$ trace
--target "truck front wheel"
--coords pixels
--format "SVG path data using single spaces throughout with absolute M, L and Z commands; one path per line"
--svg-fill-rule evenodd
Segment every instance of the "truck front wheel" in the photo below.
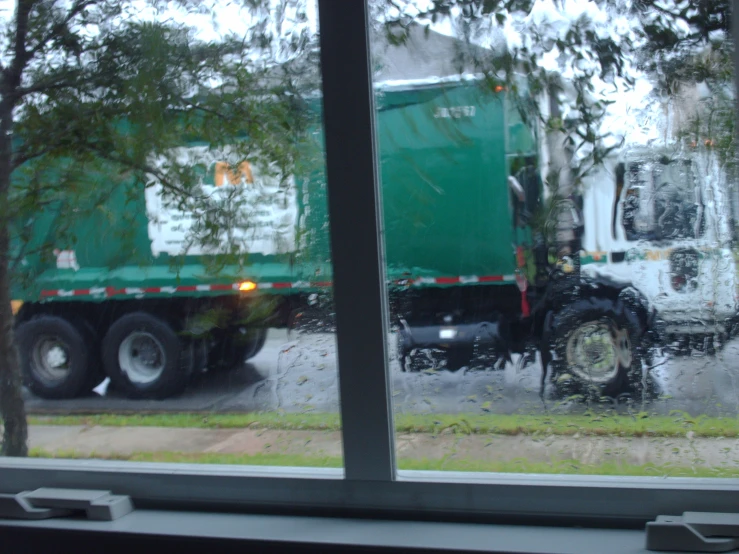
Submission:
M 555 315 L 552 325 L 551 345 L 558 358 L 553 363 L 552 379 L 559 395 L 578 394 L 596 395 L 614 398 L 627 394 L 636 396 L 642 392 L 644 380 L 642 369 L 641 337 L 642 332 L 639 320 L 623 303 L 604 298 L 588 298 L 574 302 Z
M 166 321 L 145 312 L 135 312 L 123 316 L 112 324 L 103 342 L 102 352 L 104 369 L 114 385 L 131 399 L 150 398 L 162 399 L 181 393 L 186 387 L 194 365 L 192 345 L 181 339 Z
M 96 374 L 97 368 L 93 367 L 96 357 L 96 344 L 83 327 L 59 316 L 42 315 L 33 318 L 19 325 L 15 332 L 25 384 L 30 391 L 41 398 L 54 399 L 72 398 L 90 390 L 92 379 Z

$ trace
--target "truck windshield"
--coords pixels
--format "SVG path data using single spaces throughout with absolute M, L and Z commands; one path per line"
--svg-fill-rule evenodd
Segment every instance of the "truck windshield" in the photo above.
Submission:
M 629 164 L 629 184 L 624 201 L 622 219 L 628 240 L 664 240 L 697 238 L 702 234 L 704 226 L 700 191 L 696 187 L 694 172 L 689 160 L 661 160 L 652 163 L 636 162 Z

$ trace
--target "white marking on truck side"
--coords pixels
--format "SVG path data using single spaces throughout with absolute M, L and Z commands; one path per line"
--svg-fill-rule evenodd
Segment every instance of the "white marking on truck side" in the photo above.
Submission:
M 298 281 L 293 283 L 292 284 L 292 288 L 308 288 L 312 285 L 307 281 Z
M 478 276 L 460 276 L 459 279 L 461 284 L 470 283 L 475 283 L 479 282 L 479 280 Z
M 276 168 L 265 167 L 258 160 L 248 165 L 249 172 L 243 171 L 231 175 L 223 163 L 240 163 L 244 161 L 237 147 L 212 148 L 205 146 L 175 148 L 172 153 L 181 163 L 193 166 L 203 164 L 211 173 L 215 171 L 214 184 L 200 183 L 202 198 L 213 206 L 227 206 L 246 216 L 237 218 L 230 226 L 229 233 L 223 233 L 219 245 L 205 244 L 195 224 L 198 214 L 187 208 L 180 209 L 176 202 L 166 196 L 164 188 L 152 177 L 155 183 L 145 189 L 146 212 L 149 220 L 147 228 L 153 256 L 157 257 L 164 252 L 170 255 L 210 255 L 227 252 L 235 245 L 242 252 L 270 255 L 292 252 L 296 247 L 296 228 L 298 217 L 296 185 L 293 176 L 283 180 L 274 175 Z M 153 163 L 165 163 L 167 159 L 163 157 Z M 247 166 L 242 164 L 241 168 L 245 171 Z
M 165 287 L 161 287 L 159 291 L 161 293 L 165 293 L 174 294 L 176 291 L 176 287 L 171 287 L 167 286 Z
M 475 106 L 469 105 L 467 106 L 437 107 L 434 113 L 434 118 L 452 118 L 456 119 L 466 117 L 474 117 L 476 110 Z
M 211 290 L 211 286 L 209 285 L 197 285 L 196 288 L 197 291 L 204 292 L 208 292 Z
M 60 250 L 56 249 L 52 252 L 56 255 L 56 264 L 58 269 L 73 269 L 77 272 L 80 268 L 77 262 L 75 250 Z

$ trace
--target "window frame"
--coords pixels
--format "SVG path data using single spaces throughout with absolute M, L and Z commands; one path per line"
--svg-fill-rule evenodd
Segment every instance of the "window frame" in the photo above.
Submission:
M 338 360 L 345 469 L 293 468 L 42 459 L 0 458 L 0 493 L 12 493 L 43 487 L 110 489 L 117 494 L 129 494 L 140 508 L 260 511 L 298 514 L 388 517 L 406 519 L 467 520 L 545 524 L 560 523 L 637 527 L 661 514 L 679 514 L 685 511 L 739 512 L 739 479 L 640 478 L 561 475 L 536 475 L 396 470 L 387 352 L 387 297 L 382 240 L 382 221 L 370 62 L 367 0 L 318 0 L 323 87 L 330 226 L 335 282 L 334 294 L 338 326 Z M 735 19 L 735 38 L 739 23 Z

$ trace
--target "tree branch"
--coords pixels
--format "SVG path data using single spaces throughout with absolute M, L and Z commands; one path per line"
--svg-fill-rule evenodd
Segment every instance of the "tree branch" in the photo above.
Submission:
M 211 114 L 223 119 L 227 118 L 226 114 L 221 113 L 217 110 L 203 106 L 184 97 L 180 97 L 180 101 L 194 109 L 207 113 Z
M 37 151 L 29 153 L 17 152 L 14 154 L 13 159 L 11 163 L 11 172 L 14 171 L 25 163 L 31 160 L 52 152 L 54 148 L 50 146 Z
M 78 86 L 77 82 L 66 80 L 70 75 L 65 75 L 50 79 L 42 80 L 28 87 L 21 87 L 17 89 L 17 97 L 19 98 L 36 93 L 40 93 L 51 90 L 57 90 L 65 88 L 69 88 Z
M 163 187 L 168 189 L 184 197 L 196 198 L 196 197 L 180 187 L 171 182 L 163 172 L 158 168 L 146 163 L 137 163 L 104 150 L 92 144 L 82 146 L 96 153 L 101 158 L 121 165 L 129 169 L 141 171 L 148 173 L 152 175 L 159 180 Z
M 30 13 L 36 0 L 19 0 L 16 12 L 16 21 L 15 38 L 13 47 L 14 57 L 9 68 L 6 70 L 4 87 L 7 93 L 19 86 L 22 73 L 29 59 L 29 54 L 26 48 L 26 40 L 28 33 L 28 25 Z
M 43 49 L 46 45 L 54 36 L 59 34 L 61 30 L 69 24 L 74 17 L 80 14 L 83 10 L 89 6 L 96 4 L 100 0 L 77 0 L 70 8 L 63 20 L 53 25 L 47 34 L 43 36 L 35 46 L 29 53 L 29 59 L 31 59 Z

